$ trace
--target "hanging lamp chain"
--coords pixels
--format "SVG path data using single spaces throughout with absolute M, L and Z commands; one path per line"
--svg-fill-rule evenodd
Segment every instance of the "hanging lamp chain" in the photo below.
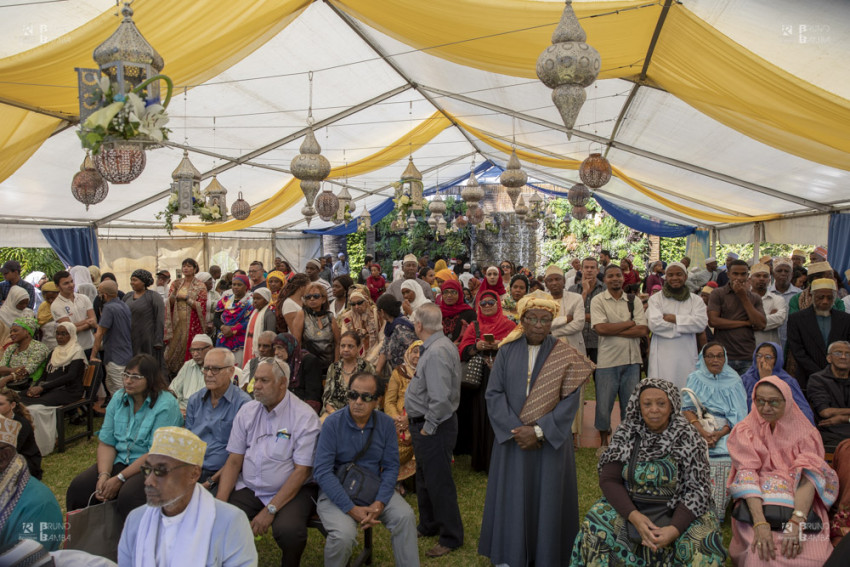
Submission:
M 314 122 L 312 113 L 313 93 L 313 71 L 308 72 L 309 89 L 308 112 L 308 116 L 307 120 L 308 126 L 312 126 Z

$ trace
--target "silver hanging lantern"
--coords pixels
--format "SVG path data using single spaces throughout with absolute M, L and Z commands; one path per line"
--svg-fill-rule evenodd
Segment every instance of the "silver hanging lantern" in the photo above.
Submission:
M 106 197 L 108 193 L 108 183 L 93 165 L 92 159 L 88 153 L 81 164 L 80 171 L 75 174 L 72 180 L 71 187 L 72 194 L 74 198 L 86 206 L 86 211 L 88 211 L 90 205 L 97 204 L 103 201 Z
M 217 177 L 214 175 L 209 184 L 204 191 L 207 201 L 207 207 L 212 210 L 216 205 L 219 209 L 219 213 L 221 216 L 220 221 L 227 221 L 227 212 L 226 199 L 227 191 L 225 187 L 218 182 Z
M 230 212 L 234 218 L 241 221 L 247 219 L 251 212 L 251 205 L 244 199 L 241 191 L 239 191 L 237 200 L 232 204 Z
M 522 195 L 520 195 L 514 208 L 514 211 L 521 222 L 525 220 L 525 218 L 529 211 L 528 207 L 526 206 Z
M 527 183 L 528 177 L 526 173 L 521 169 L 521 165 L 514 148 L 512 152 L 505 169 L 500 176 L 500 182 L 505 188 L 507 193 L 511 199 L 511 204 L 515 205 L 523 186 Z
M 585 88 L 594 83 L 601 69 L 601 58 L 597 50 L 585 42 L 586 34 L 578 21 L 572 7 L 572 0 L 566 0 L 565 6 L 561 19 L 552 36 L 552 45 L 546 48 L 538 58 L 536 68 L 538 78 L 548 87 L 553 89 L 552 100 L 559 111 L 567 131 L 567 137 L 571 140 L 572 130 L 581 108 L 586 98 Z
M 437 233 L 442 236 L 445 236 L 447 231 L 447 223 L 444 217 L 440 216 L 437 222 Z
M 194 209 L 193 205 L 194 193 L 200 193 L 200 188 L 201 174 L 189 159 L 188 150 L 184 149 L 182 159 L 172 174 L 173 183 L 171 185 L 172 191 L 176 193 L 178 197 L 178 203 L 177 214 L 183 216 L 189 215 L 193 214 Z
M 321 220 L 327 222 L 332 220 L 336 216 L 339 209 L 339 201 L 336 195 L 334 195 L 330 188 L 326 188 L 316 197 L 315 204 L 315 208 Z
M 591 194 L 588 188 L 583 184 L 574 184 L 569 190 L 567 198 L 570 204 L 574 207 L 584 207 L 589 200 Z
M 612 173 L 612 168 L 608 160 L 599 153 L 591 153 L 589 157 L 584 160 L 580 166 L 579 171 L 579 175 L 583 183 L 589 188 L 596 189 L 604 185 L 610 180 Z
M 345 222 L 346 212 L 350 215 L 352 208 L 352 198 L 345 185 L 337 196 L 338 204 L 338 209 L 335 218 L 336 222 Z
M 432 213 L 429 217 L 427 221 L 428 224 L 431 229 L 431 230 L 435 231 L 437 227 L 438 220 L 436 215 Z
M 470 175 L 466 185 L 461 192 L 461 198 L 467 203 L 469 207 L 475 207 L 483 199 L 484 193 L 479 184 L 473 171 Z
M 402 193 L 407 195 L 411 198 L 410 207 L 413 211 L 419 211 L 423 210 L 424 202 L 423 194 L 424 186 L 422 181 L 423 177 L 421 173 L 414 164 L 411 155 L 408 164 L 402 175 L 400 182 Z
M 304 205 L 301 210 L 302 217 L 304 216 L 308 226 L 310 226 L 311 219 L 316 215 L 316 211 L 312 205 Z
M 301 181 L 301 188 L 307 201 L 306 205 L 312 207 L 320 186 L 320 182 L 327 178 L 331 170 L 330 162 L 320 153 L 321 149 L 313 130 L 310 126 L 300 147 L 300 153 L 293 158 L 290 165 L 291 174 Z
M 407 220 L 407 224 L 410 229 L 414 228 L 417 222 L 417 220 L 413 212 L 411 212 L 410 215 Z

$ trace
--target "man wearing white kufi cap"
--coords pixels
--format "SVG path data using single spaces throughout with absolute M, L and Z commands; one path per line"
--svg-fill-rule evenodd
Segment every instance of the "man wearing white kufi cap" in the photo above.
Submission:
M 838 341 L 850 341 L 850 315 L 835 308 L 834 303 L 837 287 L 834 279 L 822 278 L 813 281 L 811 286 L 812 298 L 812 305 L 791 315 L 788 320 L 788 338 L 789 348 L 797 365 L 794 375 L 805 394 L 809 377 L 827 366 L 828 345 Z
M 394 296 L 399 301 L 403 301 L 404 298 L 401 292 L 403 282 L 407 280 L 413 280 L 420 285 L 426 298 L 430 301 L 433 301 L 434 297 L 430 286 L 423 280 L 417 278 L 417 271 L 419 266 L 417 257 L 413 254 L 408 254 L 404 256 L 402 264 L 402 277 L 394 280 L 387 288 L 387 292 Z
M 146 478 L 145 485 L 147 504 L 132 511 L 126 521 L 119 545 L 119 565 L 137 567 L 196 566 L 252 566 L 257 564 L 257 555 L 250 526 L 245 515 L 236 507 L 216 499 L 197 483 L 203 462 L 206 444 L 192 432 L 180 427 L 161 427 L 154 433 L 152 446 L 141 469 Z
M 708 321 L 706 306 L 700 297 L 694 295 L 686 285 L 688 274 L 685 265 L 679 262 L 672 262 L 667 266 L 664 286 L 661 293 L 656 293 L 649 298 L 647 310 L 647 320 L 652 336 L 648 358 L 648 376 L 665 379 L 680 388 L 685 386 L 688 375 L 695 370 L 698 358 L 697 342 L 696 337 L 705 331 Z

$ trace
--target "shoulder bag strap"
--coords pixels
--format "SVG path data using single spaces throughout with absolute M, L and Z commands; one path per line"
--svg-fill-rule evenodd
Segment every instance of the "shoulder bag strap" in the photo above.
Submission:
M 634 294 L 629 293 L 628 295 L 627 293 L 627 300 L 628 310 L 630 315 L 630 319 L 634 321 L 634 306 L 635 298 Z
M 480 340 L 481 335 L 480 331 L 480 327 L 477 319 L 473 321 L 474 323 L 475 328 L 476 332 L 476 340 Z
M 682 388 L 681 392 L 688 395 L 691 399 L 695 406 L 697 415 L 699 419 L 703 419 L 706 411 L 704 407 L 701 403 L 699 399 L 693 390 L 688 388 Z
M 377 425 L 377 416 L 374 410 L 372 416 L 373 425 L 368 436 L 365 444 L 361 450 L 356 454 L 352 461 L 353 464 L 358 461 L 366 452 L 369 449 L 374 432 Z
M 630 493 L 634 493 L 635 480 L 634 479 L 635 470 L 638 458 L 638 455 L 642 440 L 640 434 L 637 434 L 636 438 L 630 459 L 629 465 L 628 484 L 629 484 L 628 488 Z

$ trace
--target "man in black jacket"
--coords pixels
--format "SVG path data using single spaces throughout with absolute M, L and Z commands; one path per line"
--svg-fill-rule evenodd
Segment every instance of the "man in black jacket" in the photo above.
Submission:
M 850 437 L 850 342 L 844 341 L 839 341 L 830 344 L 827 359 L 829 363 L 826 368 L 810 376 L 807 394 L 818 421 L 817 425 L 827 452 L 833 452 L 838 443 Z
M 790 350 L 797 364 L 796 378 L 805 394 L 807 389 L 808 377 L 827 367 L 827 347 L 837 341 L 850 341 L 850 315 L 832 308 L 838 288 L 832 279 L 816 279 L 812 284 L 813 305 L 791 315 L 788 320 L 788 341 Z

